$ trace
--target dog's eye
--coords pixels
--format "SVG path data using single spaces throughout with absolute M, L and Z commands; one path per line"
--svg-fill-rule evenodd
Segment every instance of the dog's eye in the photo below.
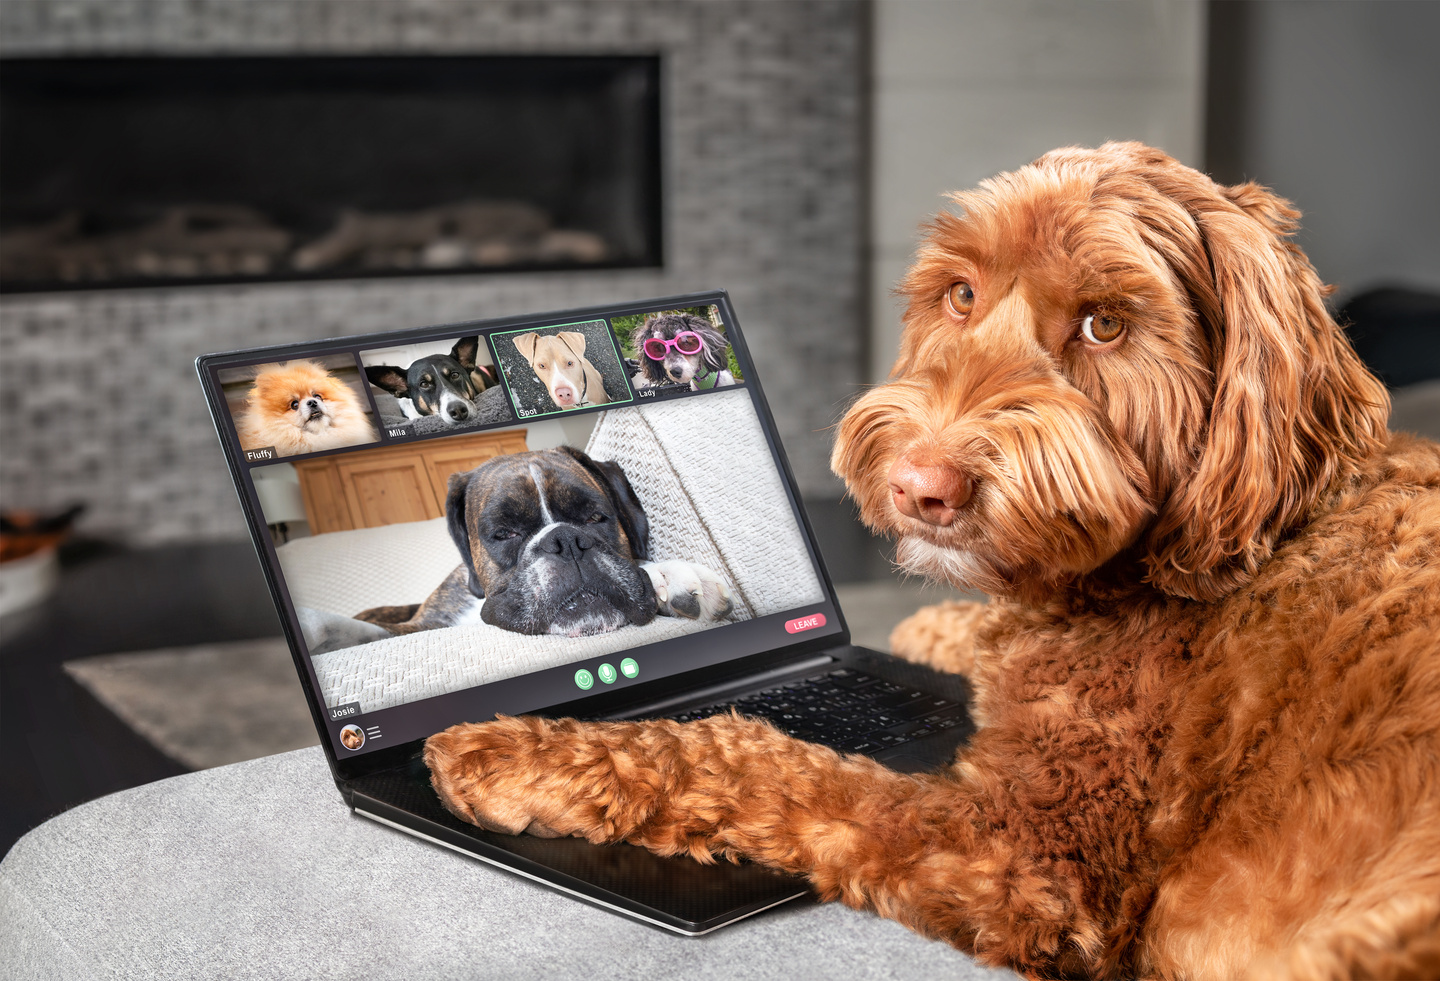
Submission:
M 971 285 L 965 281 L 959 281 L 952 285 L 947 294 L 947 301 L 952 312 L 956 315 L 962 317 L 966 316 L 973 310 L 975 299 L 974 291 Z
M 1093 313 L 1085 317 L 1081 324 L 1081 332 L 1085 339 L 1095 344 L 1106 344 L 1113 341 L 1123 332 L 1124 324 L 1121 320 L 1104 313 Z
M 507 529 L 502 529 L 493 533 L 492 537 L 494 540 L 501 541 L 511 539 L 517 537 L 518 533 Z
M 312 397 L 319 399 L 323 398 L 322 397 L 320 393 L 316 392 L 312 392 Z
M 299 400 L 292 400 L 290 404 L 290 409 L 293 410 L 297 409 L 299 405 Z
M 607 516 L 602 513 L 596 512 L 587 519 L 587 523 L 600 523 L 607 520 Z
M 573 360 L 567 360 L 566 364 L 568 368 L 569 367 L 573 367 L 575 363 Z

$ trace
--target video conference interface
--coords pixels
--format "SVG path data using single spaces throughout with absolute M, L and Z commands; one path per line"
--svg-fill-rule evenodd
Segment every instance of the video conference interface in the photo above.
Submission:
M 385 732 L 371 714 L 545 671 L 563 673 L 576 695 L 661 674 L 675 642 L 723 626 L 800 611 L 784 630 L 823 629 L 825 594 L 773 457 L 717 304 L 452 336 L 215 370 L 294 615 L 338 746 L 351 753 L 383 747 Z

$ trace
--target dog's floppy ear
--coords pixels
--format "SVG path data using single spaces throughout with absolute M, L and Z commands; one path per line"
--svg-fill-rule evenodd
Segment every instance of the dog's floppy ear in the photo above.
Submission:
M 447 529 L 459 552 L 468 571 L 468 585 L 471 592 L 479 598 L 484 598 L 484 590 L 480 584 L 471 549 L 470 536 L 466 518 L 466 506 L 469 484 L 474 471 L 452 473 L 449 478 L 445 512 Z
M 719 371 L 728 369 L 728 341 L 724 334 L 707 321 L 696 318 L 701 324 L 696 330 L 703 340 L 702 355 L 704 361 L 712 370 Z
M 562 445 L 556 448 L 569 455 L 596 477 L 605 489 L 615 508 L 635 561 L 645 561 L 649 559 L 649 523 L 648 518 L 622 467 L 613 461 L 597 461 L 582 451 L 566 445 Z
M 479 337 L 477 335 L 459 338 L 452 349 L 451 356 L 466 369 L 472 369 L 476 368 Z
M 539 336 L 536 332 L 530 332 L 513 337 L 513 344 L 526 360 L 533 364 Z
M 556 336 L 566 341 L 572 348 L 578 356 L 583 356 L 586 348 L 586 337 L 583 333 L 570 331 L 558 332 Z
M 406 371 L 400 367 L 387 365 L 365 366 L 366 376 L 370 382 L 381 389 L 398 397 L 408 397 L 408 384 Z
M 481 365 L 477 364 L 469 370 L 470 379 L 477 392 L 482 392 L 495 385 L 496 383 L 493 367 L 488 365 Z
M 1152 150 L 1153 156 L 1136 162 L 1151 185 L 1186 208 L 1199 234 L 1188 259 L 1171 261 L 1189 292 L 1212 353 L 1214 389 L 1207 430 L 1200 438 L 1193 467 L 1161 507 L 1146 541 L 1150 581 L 1169 593 L 1211 602 L 1249 581 L 1285 534 L 1308 516 L 1321 493 L 1384 443 L 1390 402 L 1384 388 L 1365 368 L 1323 304 L 1328 291 L 1303 253 L 1289 239 L 1300 213 L 1255 183 L 1226 188 Z
M 647 316 L 639 325 L 632 329 L 632 341 L 638 345 L 640 343 L 649 336 L 657 319 L 656 315 Z

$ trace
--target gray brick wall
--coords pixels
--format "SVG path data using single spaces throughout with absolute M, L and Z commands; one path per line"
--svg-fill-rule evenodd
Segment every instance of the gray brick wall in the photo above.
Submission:
M 661 270 L 493 275 L 312 284 L 128 290 L 0 297 L 0 497 L 6 506 L 54 508 L 79 499 L 91 505 L 84 529 L 140 543 L 231 537 L 241 533 L 240 516 L 191 364 L 199 353 L 277 342 L 462 320 L 718 287 L 731 290 L 797 477 L 806 495 L 834 496 L 838 486 L 827 471 L 828 429 L 862 377 L 862 152 L 863 6 L 849 0 L 660 2 L 545 0 L 501 3 L 411 0 L 7 0 L 0 4 L 0 56 L 124 53 L 662 53 L 665 57 L 666 266 Z

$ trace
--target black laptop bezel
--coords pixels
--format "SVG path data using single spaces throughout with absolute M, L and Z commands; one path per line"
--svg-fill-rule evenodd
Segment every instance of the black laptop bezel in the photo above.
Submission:
M 223 392 L 216 381 L 215 369 L 319 355 L 330 349 L 350 351 L 390 346 L 435 338 L 513 329 L 538 328 L 559 323 L 714 304 L 720 308 L 732 346 L 784 488 L 839 629 L 816 637 L 807 637 L 746 657 L 739 657 L 619 690 L 553 702 L 576 715 L 623 694 L 626 701 L 660 700 L 668 693 L 703 687 L 715 680 L 733 676 L 739 671 L 758 670 L 803 661 L 820 651 L 850 645 L 850 631 L 841 612 L 831 575 L 820 552 L 762 386 L 757 382 L 760 376 L 727 291 L 722 289 L 638 300 L 357 335 L 342 336 L 202 355 L 195 360 L 196 368 L 263 574 L 273 599 L 327 759 L 339 788 L 349 803 L 354 779 L 405 764 L 418 751 L 419 739 L 352 757 L 338 756 L 331 741 L 323 700 L 313 688 L 291 609 L 293 605 L 278 575 L 269 531 L 260 512 Z M 549 714 L 544 707 L 536 707 L 536 714 Z M 329 452 L 353 452 L 354 447 Z

